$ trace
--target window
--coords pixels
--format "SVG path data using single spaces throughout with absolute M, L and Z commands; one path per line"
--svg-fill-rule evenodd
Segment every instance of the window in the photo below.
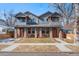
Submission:
M 48 17 L 47 20 L 48 22 Z
M 28 30 L 31 30 L 31 28 L 28 28 Z
M 26 19 L 29 20 L 31 18 L 28 16 L 26 16 Z
M 45 28 L 42 28 L 42 33 L 45 33 Z
M 29 16 L 26 17 L 28 23 L 32 21 L 31 20 Z
M 45 34 L 49 34 L 49 28 L 42 28 L 42 33 Z
M 34 35 L 35 31 L 35 28 L 32 28 L 32 32 Z
M 28 31 L 29 35 L 31 32 L 32 31 Z
M 49 31 L 47 29 L 46 34 L 49 34 Z
M 49 16 L 46 21 L 53 19 L 51 18 L 53 17 Z
M 21 22 L 25 22 L 25 18 L 23 17 L 21 17 L 17 19 L 21 20 L 19 21 Z
M 28 28 L 28 32 L 30 35 L 31 31 L 31 28 Z
M 34 34 L 35 32 L 35 28 L 28 28 L 28 32 L 30 35 L 30 33 Z
M 59 17 L 52 17 L 52 21 L 55 22 L 59 21 Z
M 25 20 L 24 19 L 20 19 L 21 22 L 25 22 Z
M 42 33 L 44 33 L 46 32 L 42 30 Z
M 35 33 L 35 31 L 32 31 L 32 33 Z

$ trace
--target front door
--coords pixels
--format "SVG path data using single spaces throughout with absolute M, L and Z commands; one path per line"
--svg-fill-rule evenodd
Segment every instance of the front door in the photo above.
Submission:
M 54 27 L 56 28 L 52 28 L 52 34 L 54 35 L 51 35 L 55 38 L 57 38 L 59 34 L 58 33 L 58 28 Z
M 24 28 L 20 28 L 20 37 L 24 37 Z

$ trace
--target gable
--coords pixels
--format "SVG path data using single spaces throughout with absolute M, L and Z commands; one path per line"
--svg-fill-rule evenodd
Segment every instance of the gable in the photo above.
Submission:
M 23 14 L 26 16 L 31 15 L 37 17 L 39 17 L 34 14 L 28 11 Z
M 48 12 L 45 13 L 39 16 L 40 19 L 44 19 L 45 17 L 45 19 L 49 17 L 61 17 L 61 15 L 59 13 L 55 12 L 53 13 L 48 11 Z
M 51 14 L 53 13 L 49 11 L 39 16 L 39 18 L 41 18 L 49 16 L 53 15 Z
M 21 17 L 25 17 L 24 13 L 20 12 L 15 15 L 16 18 Z

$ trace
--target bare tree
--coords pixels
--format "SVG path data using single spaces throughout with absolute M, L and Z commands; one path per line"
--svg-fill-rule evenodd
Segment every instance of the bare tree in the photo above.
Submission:
M 8 12 L 7 13 L 4 9 L 4 15 L 5 21 L 7 26 L 14 26 L 15 22 L 16 21 L 12 10 Z
M 74 4 L 75 9 L 74 7 L 75 18 L 74 29 L 74 35 L 75 33 L 74 38 L 75 43 L 77 43 L 76 39 L 77 40 L 79 40 L 79 35 L 76 33 L 79 33 L 79 4 L 77 3 Z
M 77 43 L 77 40 L 79 40 L 79 35 L 76 33 L 79 33 L 79 4 L 77 3 L 66 4 L 64 3 L 57 3 L 53 4 L 60 14 L 61 14 L 64 20 L 64 18 L 68 21 L 66 22 L 68 25 L 69 19 L 71 22 L 72 18 L 73 18 L 75 22 L 74 25 L 74 43 Z M 72 26 L 73 26 L 73 25 L 72 24 Z
M 64 21 L 67 25 L 69 23 L 73 14 L 73 12 L 74 8 L 73 3 L 53 3 L 55 4 L 50 4 L 50 6 L 54 6 L 59 13 L 60 13 L 63 18 L 63 23 Z

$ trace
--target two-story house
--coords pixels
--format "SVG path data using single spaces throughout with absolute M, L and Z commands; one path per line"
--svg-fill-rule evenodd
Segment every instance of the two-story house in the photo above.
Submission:
M 36 37 L 34 38 L 48 37 L 53 38 L 54 37 L 55 38 L 59 36 L 59 32 L 61 27 L 61 18 L 60 13 L 59 15 L 56 11 L 55 13 L 49 12 L 49 11 L 39 16 L 37 16 L 33 14 L 32 13 L 27 11 L 28 12 L 23 13 L 21 12 L 17 13 L 15 17 L 16 17 L 15 30 L 15 38 L 23 37 L 27 38 Z

